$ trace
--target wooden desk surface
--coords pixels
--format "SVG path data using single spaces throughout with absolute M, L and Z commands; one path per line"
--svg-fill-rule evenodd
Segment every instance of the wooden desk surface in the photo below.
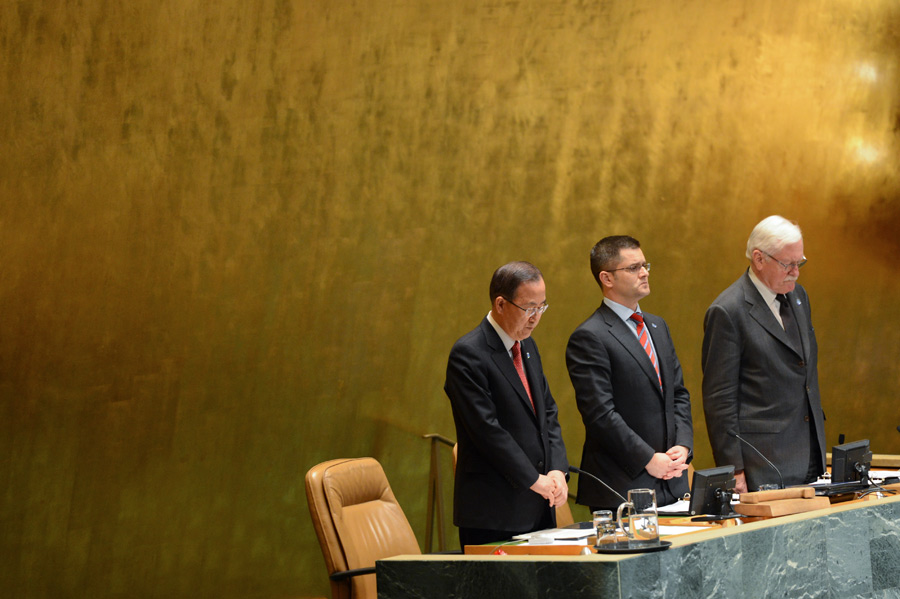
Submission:
M 779 525 L 819 517 L 826 513 L 831 513 L 853 509 L 872 501 L 900 501 L 900 495 L 882 498 L 871 495 L 860 499 L 838 501 L 823 509 L 773 518 L 745 517 L 713 524 L 692 522 L 691 517 L 673 518 L 665 518 L 661 525 L 676 526 L 695 526 L 697 531 L 664 536 L 665 540 L 670 541 L 674 547 L 687 545 L 730 534 L 739 534 L 747 530 L 749 525 L 759 528 Z M 587 545 L 533 545 L 523 544 L 465 546 L 463 555 L 472 556 L 569 556 L 586 555 L 586 550 L 593 554 L 593 538 L 589 538 Z M 601 555 L 607 558 L 619 559 L 636 554 L 624 554 L 620 555 Z M 883 487 L 900 492 L 900 483 Z

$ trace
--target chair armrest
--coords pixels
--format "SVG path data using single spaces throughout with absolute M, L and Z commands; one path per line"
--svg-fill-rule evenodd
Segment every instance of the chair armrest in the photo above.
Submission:
M 358 576 L 372 574 L 376 573 L 376 567 L 366 567 L 364 568 L 360 568 L 337 572 L 334 573 L 329 576 L 330 580 L 335 581 L 339 581 Z M 451 551 L 436 552 L 433 554 L 443 555 L 462 554 L 462 550 L 449 550 Z
M 364 575 L 373 574 L 377 571 L 375 567 L 366 567 L 364 568 L 353 569 L 349 570 L 336 572 L 329 576 L 330 580 L 335 581 L 339 581 L 357 576 Z

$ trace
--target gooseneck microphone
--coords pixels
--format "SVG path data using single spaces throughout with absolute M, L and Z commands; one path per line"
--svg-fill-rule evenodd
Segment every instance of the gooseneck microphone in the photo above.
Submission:
M 594 480 L 598 482 L 622 500 L 622 502 L 627 502 L 626 498 L 616 491 L 613 488 L 596 476 L 575 466 L 569 465 L 568 472 L 576 473 L 581 475 L 585 475 Z
M 727 431 L 729 435 L 734 437 L 751 448 L 757 454 L 773 469 L 775 470 L 778 475 L 781 482 L 780 486 L 781 490 L 785 488 L 783 477 L 779 469 L 751 443 L 743 438 L 735 432 L 731 431 Z

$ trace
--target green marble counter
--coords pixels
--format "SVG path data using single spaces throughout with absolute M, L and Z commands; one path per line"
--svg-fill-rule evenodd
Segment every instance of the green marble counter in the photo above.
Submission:
M 641 597 L 697 599 L 715 598 L 732 599 L 766 597 L 860 597 L 873 598 L 900 597 L 900 496 L 885 499 L 836 505 L 829 509 L 672 538 L 673 545 L 668 551 L 620 556 L 597 555 L 579 556 L 489 556 L 445 555 L 399 556 L 376 563 L 379 599 L 476 598 L 504 599 Z

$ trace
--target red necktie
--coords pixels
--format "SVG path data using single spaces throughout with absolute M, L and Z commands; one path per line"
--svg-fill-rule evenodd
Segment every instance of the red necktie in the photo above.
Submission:
M 530 389 L 524 369 L 519 341 L 515 341 L 512 347 L 512 355 L 515 368 L 530 400 L 533 411 L 535 411 L 534 403 L 531 394 Z
M 637 323 L 637 329 L 638 339 L 652 363 L 656 371 L 660 387 L 662 386 L 658 362 L 645 326 L 642 314 L 635 312 L 629 317 Z

